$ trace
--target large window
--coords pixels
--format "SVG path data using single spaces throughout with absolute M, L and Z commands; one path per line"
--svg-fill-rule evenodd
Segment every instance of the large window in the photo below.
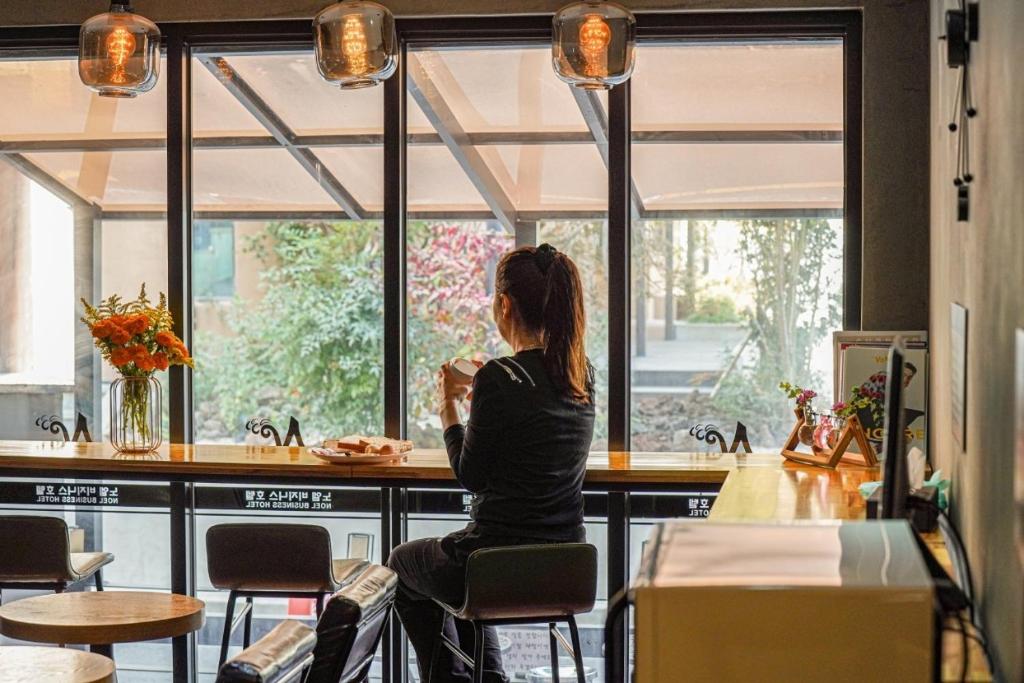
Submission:
M 383 427 L 382 369 L 383 341 L 382 244 L 380 216 L 382 208 L 382 88 L 344 93 L 319 79 L 311 50 L 242 53 L 205 50 L 192 58 L 194 147 L 192 270 L 194 337 L 194 427 L 196 441 L 235 442 L 259 439 L 244 428 L 251 418 L 269 418 L 283 429 L 291 416 L 296 417 L 309 444 L 351 433 L 380 433 Z
M 831 396 L 831 333 L 842 327 L 843 173 L 843 41 L 789 41 L 710 41 L 642 46 L 643 62 L 632 83 L 634 218 L 632 226 L 632 449 L 660 451 L 701 450 L 705 447 L 688 433 L 692 425 L 714 423 L 731 436 L 737 420 L 746 424 L 754 449 L 777 449 L 793 426 L 789 401 L 777 388 L 781 380 L 817 389 L 823 396 Z
M 58 416 L 72 429 L 78 412 L 84 414 L 93 434 L 105 433 L 107 388 L 116 375 L 99 360 L 87 328 L 80 322 L 82 297 L 93 303 L 112 294 L 134 299 L 144 282 L 152 296 L 167 289 L 165 153 L 161 148 L 166 135 L 163 83 L 147 99 L 127 100 L 100 98 L 80 84 L 75 57 L 55 52 L 51 57 L 30 58 L 0 51 L 0 172 L 0 285 L 5 293 L 0 303 L 0 438 L 45 438 L 35 421 L 41 415 Z
M 495 264 L 503 253 L 519 245 L 549 242 L 576 260 L 586 280 L 588 353 L 598 372 L 598 432 L 594 448 L 606 445 L 607 421 L 607 170 L 584 114 L 606 118 L 604 98 L 578 98 L 551 71 L 547 45 L 502 48 L 460 46 L 410 50 L 408 54 L 408 212 L 408 319 L 409 434 L 418 445 L 442 446 L 433 393 L 433 374 L 442 362 L 459 355 L 483 360 L 512 353 L 493 323 L 491 308 Z

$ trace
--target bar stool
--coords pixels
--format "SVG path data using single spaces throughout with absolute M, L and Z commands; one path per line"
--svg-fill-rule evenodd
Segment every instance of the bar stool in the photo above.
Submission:
M 222 524 L 211 527 L 206 534 L 208 569 L 211 582 L 215 588 L 230 591 L 226 610 L 219 665 L 224 665 L 232 633 L 244 619 L 243 648 L 250 646 L 253 599 L 259 597 L 311 598 L 316 600 L 316 612 L 318 619 L 322 612 L 325 594 L 335 592 L 355 579 L 368 564 L 365 560 L 332 559 L 329 533 L 325 528 L 313 525 L 244 523 L 240 524 Z M 236 601 L 240 597 L 245 598 L 245 604 L 238 616 L 234 615 Z
M 68 526 L 62 518 L 43 516 L 5 515 L 0 517 L 0 545 L 5 551 L 0 553 L 0 600 L 4 589 L 49 590 L 60 594 L 70 586 L 90 579 L 94 579 L 96 591 L 103 591 L 101 568 L 114 560 L 113 554 L 102 552 L 71 553 Z
M 544 544 L 481 549 L 474 552 L 467 558 L 464 601 L 460 607 L 454 607 L 438 600 L 434 600 L 454 618 L 473 623 L 475 639 L 474 656 L 470 657 L 441 631 L 440 638 L 445 647 L 472 669 L 475 683 L 483 683 L 484 626 L 498 625 L 548 623 L 552 681 L 559 683 L 557 643 L 561 644 L 573 656 L 578 683 L 585 683 L 581 646 L 575 615 L 592 611 L 596 596 L 597 570 L 597 549 L 591 544 Z M 572 641 L 571 646 L 555 626 L 559 621 L 568 623 Z

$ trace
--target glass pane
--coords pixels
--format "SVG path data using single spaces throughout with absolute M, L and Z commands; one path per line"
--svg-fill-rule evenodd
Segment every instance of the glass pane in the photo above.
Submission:
M 234 55 L 229 58 L 232 66 L 248 83 L 259 84 L 261 96 L 275 113 L 293 130 L 300 135 L 352 134 L 357 133 L 381 134 L 381 112 L 383 87 L 344 91 L 325 82 L 319 75 L 313 53 L 299 53 Z
M 99 206 L 105 211 L 132 210 L 148 210 L 162 212 L 166 210 L 166 156 L 164 150 L 134 150 L 111 152 L 55 152 L 24 154 L 26 158 L 86 200 Z
M 383 359 L 382 225 L 369 217 L 383 205 L 381 147 L 318 147 L 306 149 L 314 171 L 307 171 L 285 147 L 249 149 L 203 145 L 194 152 L 193 289 L 195 428 L 197 442 L 263 442 L 244 428 L 250 418 L 267 417 L 284 436 L 290 416 L 298 419 L 306 444 L 351 433 L 381 433 L 383 429 L 382 367 Z M 302 76 L 312 64 L 312 52 L 204 55 L 193 58 L 193 72 L 208 71 L 209 59 L 244 82 L 260 101 L 301 111 L 296 103 L 323 96 L 322 83 Z M 365 130 L 382 138 L 383 91 L 379 87 L 366 97 Z M 214 80 L 210 82 L 246 107 L 263 106 Z M 363 220 L 353 220 L 337 197 L 354 197 L 354 209 Z M 202 117 L 209 96 L 192 100 L 196 117 Z M 310 219 L 310 211 L 327 217 Z
M 644 48 L 644 63 L 633 83 L 633 173 L 645 212 L 633 224 L 632 447 L 636 450 L 702 451 L 710 447 L 688 433 L 695 424 L 715 424 L 730 442 L 738 421 L 745 423 L 754 449 L 777 450 L 792 428 L 791 406 L 777 386 L 782 380 L 816 389 L 823 396 L 831 395 L 831 333 L 841 327 L 844 175 L 842 133 L 843 92 L 842 43 L 799 42 L 743 44 L 706 42 Z M 722 131 L 701 144 L 683 141 L 671 131 Z M 812 135 L 783 135 L 777 131 L 818 131 Z
M 633 149 L 633 177 L 646 209 L 665 211 L 697 210 L 711 213 L 734 209 L 752 210 L 787 209 L 840 210 L 843 205 L 843 144 L 838 142 L 823 144 L 634 144 Z
M 579 131 L 587 130 L 569 87 L 557 78 L 550 65 L 550 45 L 539 45 L 534 47 L 418 50 L 410 54 L 410 72 L 420 68 L 427 72 L 438 92 L 466 132 Z M 409 132 L 420 132 L 414 120 L 410 119 Z
M 724 131 L 789 130 L 842 130 L 844 115 L 843 45 L 841 41 L 734 42 L 722 41 L 704 41 L 671 45 L 643 45 L 639 52 L 638 65 L 632 79 L 631 119 L 634 131 L 720 130 Z
M 595 144 L 562 145 L 546 144 L 542 145 L 502 145 L 478 148 L 482 154 L 496 154 L 500 163 L 489 163 L 490 167 L 502 170 L 502 180 L 507 192 L 512 196 L 518 209 L 533 212 L 552 212 L 571 211 L 590 212 L 596 215 L 605 214 L 607 205 L 607 170 Z

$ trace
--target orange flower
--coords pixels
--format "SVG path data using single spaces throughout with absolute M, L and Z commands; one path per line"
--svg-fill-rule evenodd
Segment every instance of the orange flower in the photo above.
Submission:
M 150 324 L 148 317 L 143 314 L 136 314 L 128 318 L 125 323 L 125 328 L 133 335 L 137 335 L 143 333 L 149 328 Z
M 159 352 L 152 355 L 156 370 L 164 371 L 168 369 L 169 365 L 169 360 L 167 354 L 162 352 Z
M 171 331 L 161 331 L 156 334 L 155 339 L 157 343 L 161 346 L 169 348 L 175 346 L 176 343 L 180 343 L 180 341 Z
M 145 356 L 139 357 L 135 357 L 134 360 L 136 367 L 141 370 L 147 372 L 153 371 L 155 369 L 156 365 L 154 358 L 148 354 L 148 351 Z
M 132 334 L 122 327 L 118 326 L 114 326 L 109 336 L 110 342 L 114 344 L 121 345 L 126 344 L 131 338 Z
M 93 336 L 99 339 L 108 338 L 114 329 L 107 318 L 96 323 L 92 328 L 92 332 Z
M 116 367 L 120 367 L 127 364 L 132 361 L 132 355 L 126 348 L 114 348 L 110 354 L 110 362 Z

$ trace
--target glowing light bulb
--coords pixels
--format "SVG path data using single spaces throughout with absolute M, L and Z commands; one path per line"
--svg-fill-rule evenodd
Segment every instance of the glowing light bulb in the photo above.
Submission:
M 118 26 L 108 35 L 105 41 L 106 54 L 113 67 L 113 72 L 111 76 L 111 83 L 122 84 L 128 81 L 125 67 L 135 51 L 136 45 L 136 40 L 133 34 L 123 27 Z
M 367 55 L 368 51 L 368 43 L 364 25 L 359 15 L 349 15 L 344 18 L 344 22 L 341 34 L 342 50 L 346 58 L 349 72 L 354 75 L 363 75 L 369 70 Z
M 606 77 L 608 73 L 608 50 L 611 40 L 611 29 L 603 18 L 597 14 L 588 14 L 579 31 L 579 44 L 585 60 L 584 75 L 590 77 Z

